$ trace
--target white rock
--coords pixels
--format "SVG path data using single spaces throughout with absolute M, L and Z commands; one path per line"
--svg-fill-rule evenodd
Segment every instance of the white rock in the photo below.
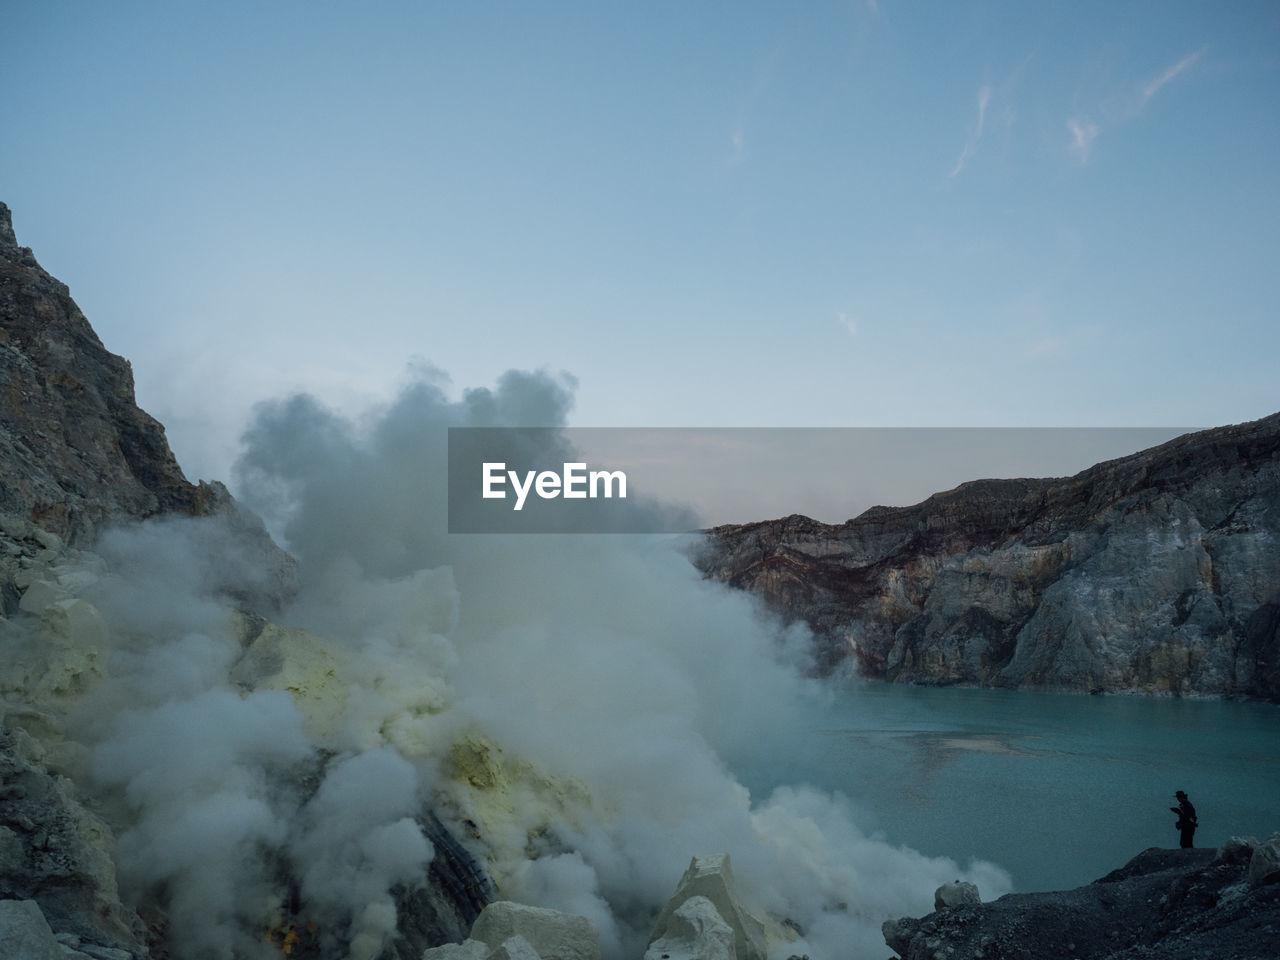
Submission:
M 86 566 L 77 564 L 66 564 L 49 569 L 54 576 L 58 586 L 74 595 L 79 595 L 101 581 L 98 573 Z
M 734 931 L 734 944 L 737 960 L 762 960 L 766 957 L 764 924 L 741 903 L 734 884 L 728 853 L 711 856 L 695 856 L 679 883 L 675 894 L 660 914 L 649 940 L 649 944 L 668 935 L 668 929 L 675 913 L 685 901 L 694 896 L 702 896 L 711 901 L 720 916 Z
M 64 952 L 38 905 L 33 900 L 2 900 L 0 904 L 0 943 L 4 946 L 4 960 L 63 960 Z
M 1269 883 L 1280 881 L 1280 833 L 1275 833 L 1267 840 L 1257 845 L 1254 849 L 1249 861 L 1248 870 L 1248 878 L 1251 886 L 1259 886 Z
M 68 599 L 70 594 L 55 582 L 44 579 L 33 579 L 26 588 L 19 602 L 19 611 L 35 615 L 41 615 L 47 606 L 54 602 Z
M 973 883 L 958 880 L 952 883 L 945 883 L 936 889 L 935 894 L 934 907 L 935 911 L 966 904 L 976 904 L 981 902 L 978 888 Z
M 449 943 L 425 949 L 420 960 L 486 960 L 490 953 L 490 949 L 488 945 L 480 941 L 472 939 L 468 939 L 461 943 Z
M 645 960 L 736 960 L 735 937 L 733 929 L 724 920 L 708 898 L 701 896 L 691 896 L 676 909 L 668 922 L 665 935 L 650 944 L 645 954 Z
M 541 960 L 540 956 L 523 936 L 517 935 L 509 938 L 488 954 L 487 960 Z
M 487 905 L 476 920 L 471 931 L 471 938 L 481 941 L 495 950 L 516 935 L 523 937 L 542 960 L 601 960 L 599 935 L 591 921 L 584 917 L 507 901 L 498 901 Z
M 30 528 L 30 532 L 33 538 L 47 550 L 58 552 L 64 549 L 65 545 L 62 539 L 57 535 L 32 524 Z

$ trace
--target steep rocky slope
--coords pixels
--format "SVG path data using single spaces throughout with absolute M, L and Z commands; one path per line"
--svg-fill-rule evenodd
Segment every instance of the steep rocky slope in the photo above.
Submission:
M 968 483 L 907 508 L 876 507 L 841 525 L 826 525 L 801 516 L 712 529 L 695 561 L 707 575 L 759 595 L 772 610 L 813 627 L 823 669 L 852 665 L 867 676 L 898 682 L 1280 698 L 1280 419 L 1280 413 L 1258 421 L 1185 435 L 1158 447 L 1096 466 L 1068 479 L 985 480 Z
M 243 662 L 227 692 L 233 700 L 272 690 L 283 654 L 264 666 L 248 656 L 263 647 L 264 635 L 293 637 L 299 661 L 318 657 L 319 638 L 268 624 L 292 594 L 294 562 L 220 483 L 188 483 L 169 447 L 161 425 L 136 405 L 129 362 L 107 351 L 62 284 L 41 268 L 28 248 L 18 246 L 8 207 L 0 202 L 0 957 L 118 960 L 183 956 L 181 924 L 171 916 L 172 899 L 160 884 L 126 890 L 119 854 L 133 824 L 128 802 L 107 787 L 111 772 L 91 768 L 93 728 L 145 706 L 134 696 L 91 722 L 76 713 L 110 678 L 121 684 L 181 649 L 167 669 L 198 673 L 200 644 Z M 418 806 L 411 833 L 431 852 L 424 874 L 391 890 L 396 905 L 383 957 L 416 959 L 425 947 L 463 937 L 493 892 L 489 877 L 430 807 Z M 169 549 L 154 564 L 195 564 L 200 591 L 177 602 L 208 611 L 205 636 L 192 637 L 180 616 L 158 623 L 131 617 L 178 581 L 154 580 L 132 594 L 100 551 L 103 536 L 131 530 L 137 551 Z M 301 882 L 282 861 L 271 878 L 279 901 L 247 938 L 272 936 L 276 955 L 323 957 L 319 938 L 342 939 L 333 929 L 310 933 L 296 903 Z M 292 794 L 299 809 L 318 794 L 334 752 L 316 748 L 309 768 L 275 771 L 273 789 Z M 138 748 L 144 767 L 161 765 L 146 742 Z M 173 835 L 175 851 L 200 837 Z
M 128 361 L 107 351 L 71 297 L 68 288 L 41 268 L 29 248 L 18 246 L 8 206 L 0 206 L 0 513 L 20 516 L 71 543 L 85 541 L 102 524 L 166 512 L 202 514 L 226 494 L 219 485 L 189 484 L 168 446 L 162 426 L 135 404 L 132 372 Z

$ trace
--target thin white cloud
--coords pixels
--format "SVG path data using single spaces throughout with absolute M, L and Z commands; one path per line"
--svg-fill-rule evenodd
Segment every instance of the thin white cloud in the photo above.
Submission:
M 1071 135 L 1070 151 L 1079 163 L 1083 164 L 1088 162 L 1092 149 L 1093 144 L 1101 132 L 1100 128 L 1087 117 L 1070 118 L 1066 123 Z
M 1187 55 L 1153 79 L 1143 88 L 1139 105 L 1139 110 L 1165 86 L 1196 63 L 1204 52 L 1203 48 Z
M 953 178 L 961 172 L 968 160 L 976 151 L 984 131 L 986 111 L 993 91 L 990 85 L 984 85 L 979 89 L 977 98 L 978 114 L 976 126 L 966 142 L 953 168 L 948 176 Z
M 857 336 L 859 332 L 859 321 L 857 317 L 844 312 L 837 313 L 837 320 L 847 331 L 852 336 Z
M 1186 55 L 1154 77 L 1139 89 L 1129 91 L 1127 95 L 1117 98 L 1121 105 L 1118 109 L 1106 110 L 1103 103 L 1104 121 L 1108 130 L 1121 126 L 1133 120 L 1162 89 L 1197 63 L 1204 53 L 1204 47 Z M 1088 163 L 1094 143 L 1103 131 L 1099 125 L 1084 115 L 1067 120 L 1067 126 L 1071 134 L 1068 150 L 1080 164 Z

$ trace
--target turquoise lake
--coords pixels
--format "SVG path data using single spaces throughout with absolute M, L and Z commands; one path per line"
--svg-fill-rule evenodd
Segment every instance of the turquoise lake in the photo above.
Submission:
M 922 688 L 870 683 L 847 685 L 813 725 L 804 760 L 787 771 L 789 781 L 803 780 L 851 798 L 860 827 L 929 855 L 946 855 L 963 864 L 972 858 L 990 860 L 1010 871 L 1017 891 L 1064 889 L 1095 880 L 1150 846 L 1177 847 L 1174 790 L 1185 789 L 1199 812 L 1195 846 L 1215 847 L 1234 835 L 1264 837 L 1280 830 L 1280 707 L 1271 704 L 1122 696 L 1085 696 L 984 690 Z

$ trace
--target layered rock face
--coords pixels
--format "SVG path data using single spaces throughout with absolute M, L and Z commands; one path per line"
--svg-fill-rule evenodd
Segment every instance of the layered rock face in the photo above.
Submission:
M 694 561 L 707 575 L 756 594 L 786 619 L 804 621 L 814 630 L 819 666 L 827 672 L 849 664 L 868 677 L 920 684 L 954 684 L 1096 692 L 1124 691 L 1280 699 L 1280 426 L 1279 414 L 1258 421 L 1190 434 L 1129 457 L 1102 463 L 1068 479 L 975 481 L 906 508 L 877 507 L 839 526 L 799 517 L 712 529 Z

